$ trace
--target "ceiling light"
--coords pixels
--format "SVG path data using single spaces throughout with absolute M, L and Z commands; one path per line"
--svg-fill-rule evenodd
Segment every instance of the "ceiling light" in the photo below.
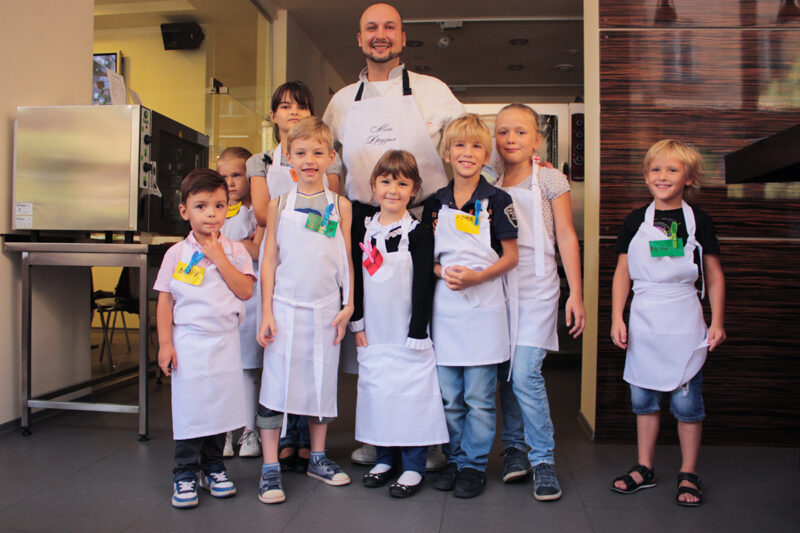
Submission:
M 424 44 L 424 42 L 420 40 L 407 40 L 406 45 L 407 47 L 414 48 L 422 47 Z
M 560 64 L 556 64 L 554 68 L 559 71 L 565 72 L 574 70 L 574 65 L 567 63 L 564 63 Z
M 569 55 L 576 55 L 579 53 L 579 49 L 575 48 L 572 48 L 565 50 L 565 53 Z
M 514 38 L 509 41 L 510 44 L 514 46 L 523 46 L 529 43 L 529 39 L 519 38 Z
M 437 42 L 437 46 L 440 48 L 444 49 L 449 47 L 453 39 L 450 36 L 442 34 L 439 38 Z
M 413 68 L 414 72 L 423 73 L 429 72 L 433 69 L 430 66 L 426 65 L 419 65 Z
M 511 64 L 507 66 L 508 70 L 513 71 L 522 71 L 524 67 L 524 65 L 518 64 Z

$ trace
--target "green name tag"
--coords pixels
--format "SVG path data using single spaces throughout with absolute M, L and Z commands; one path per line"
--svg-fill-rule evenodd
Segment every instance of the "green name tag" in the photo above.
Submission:
M 676 240 L 670 239 L 654 241 L 649 241 L 651 257 L 680 257 L 684 256 L 684 246 L 682 238 L 677 238 Z
M 321 225 L 323 217 L 314 213 L 309 213 L 305 226 L 309 230 L 320 233 L 328 237 L 334 237 L 339 223 L 336 221 L 329 220 L 325 226 Z

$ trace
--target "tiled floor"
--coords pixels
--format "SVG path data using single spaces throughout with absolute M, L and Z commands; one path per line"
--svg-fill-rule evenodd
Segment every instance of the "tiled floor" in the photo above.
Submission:
M 500 443 L 495 444 L 489 468 L 489 481 L 484 494 L 474 500 L 461 500 L 427 486 L 410 500 L 392 500 L 385 489 L 364 489 L 359 480 L 368 468 L 349 464 L 348 455 L 355 445 L 352 436 L 355 389 L 355 377 L 343 376 L 340 381 L 340 418 L 330 427 L 329 452 L 355 480 L 349 487 L 330 487 L 300 474 L 284 474 L 287 502 L 270 507 L 257 501 L 258 459 L 233 459 L 227 466 L 240 491 L 234 499 L 216 500 L 202 492 L 199 508 L 178 512 L 170 506 L 172 447 L 168 385 L 151 384 L 150 442 L 137 442 L 136 416 L 100 413 L 67 412 L 35 424 L 28 438 L 15 431 L 0 435 L 0 532 L 146 532 L 163 531 L 218 532 L 420 532 L 587 531 L 604 532 L 743 531 L 800 532 L 800 467 L 797 448 L 704 447 L 701 454 L 702 475 L 706 485 L 706 504 L 694 510 L 674 505 L 674 476 L 680 462 L 677 446 L 663 446 L 658 449 L 659 486 L 628 497 L 610 492 L 608 483 L 634 461 L 634 448 L 629 445 L 594 444 L 586 440 L 577 423 L 579 371 L 574 358 L 552 356 L 545 368 L 557 436 L 556 463 L 565 496 L 558 502 L 540 503 L 532 499 L 530 479 L 508 486 L 499 481 L 502 464 Z M 115 400 L 136 401 L 135 387 L 114 392 Z M 123 347 L 114 356 L 124 365 Z

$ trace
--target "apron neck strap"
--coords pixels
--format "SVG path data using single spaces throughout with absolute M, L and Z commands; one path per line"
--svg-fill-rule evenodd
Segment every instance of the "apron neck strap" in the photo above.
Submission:
M 362 98 L 364 90 L 364 84 L 363 80 L 360 84 L 354 100 L 355 101 L 360 101 Z
M 402 70 L 402 92 L 403 96 L 408 96 L 412 95 L 412 89 L 411 91 L 409 76 L 407 71 L 404 67 Z M 354 101 L 362 101 L 365 85 L 365 83 L 362 81 L 359 86 Z

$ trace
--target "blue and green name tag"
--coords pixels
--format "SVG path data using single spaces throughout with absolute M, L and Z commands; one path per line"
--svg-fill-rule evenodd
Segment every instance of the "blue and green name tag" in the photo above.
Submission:
M 677 222 L 672 222 L 668 236 L 670 238 L 663 240 L 649 241 L 650 251 L 651 257 L 680 257 L 684 256 L 684 246 L 683 239 L 677 237 Z
M 320 233 L 328 237 L 334 237 L 338 226 L 338 222 L 330 220 L 334 205 L 330 203 L 326 208 L 324 216 L 321 216 L 315 213 L 309 213 L 307 219 L 305 226 L 308 229 L 315 232 Z

